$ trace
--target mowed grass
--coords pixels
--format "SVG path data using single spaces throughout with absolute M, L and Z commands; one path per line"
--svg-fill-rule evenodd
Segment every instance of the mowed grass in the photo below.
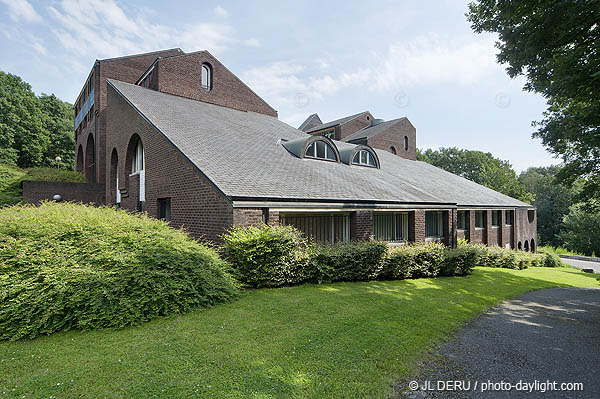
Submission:
M 559 286 L 598 286 L 598 275 L 586 274 L 571 268 L 533 268 L 520 271 L 477 267 L 472 276 L 382 282 L 344 283 L 249 291 L 237 302 L 170 318 L 161 318 L 140 326 L 117 331 L 107 330 L 59 333 L 30 341 L 0 342 L 0 398 L 195 398 L 386 398 L 391 394 L 394 383 L 411 371 L 419 359 L 477 314 L 505 299 L 533 290 Z

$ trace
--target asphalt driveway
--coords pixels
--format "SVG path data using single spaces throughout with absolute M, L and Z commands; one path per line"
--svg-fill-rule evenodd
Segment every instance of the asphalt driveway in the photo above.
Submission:
M 572 266 L 582 269 L 593 269 L 595 273 L 600 273 L 600 262 L 587 261 L 583 260 L 575 259 L 561 258 L 562 261 Z
M 403 381 L 396 386 L 397 397 L 420 398 L 600 398 L 600 288 L 555 288 L 528 293 L 520 297 L 507 301 L 476 319 L 460 331 L 457 337 L 449 342 L 430 358 L 423 368 L 422 374 L 413 378 L 419 385 L 418 390 L 410 390 L 408 381 Z M 583 383 L 583 391 L 566 389 L 580 389 L 574 385 L 561 384 Z M 458 387 L 449 381 L 463 381 L 462 387 Z

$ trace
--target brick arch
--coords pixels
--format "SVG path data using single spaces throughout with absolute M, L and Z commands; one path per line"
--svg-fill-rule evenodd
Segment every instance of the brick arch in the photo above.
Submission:
M 517 248 L 518 250 L 522 250 L 522 242 L 520 241 L 519 240 Z
M 524 242 L 524 251 L 527 251 L 531 250 L 529 248 L 529 242 L 530 241 L 526 240 Z
M 86 144 L 85 155 L 85 171 L 86 181 L 92 183 L 96 183 L 96 175 L 95 171 L 96 167 L 96 154 L 95 143 L 93 133 L 89 133 Z
M 536 252 L 535 243 L 534 239 L 532 238 L 530 242 L 530 248 L 531 252 Z
M 83 146 L 80 144 L 78 147 L 76 161 L 76 171 L 80 173 L 84 173 L 84 161 Z

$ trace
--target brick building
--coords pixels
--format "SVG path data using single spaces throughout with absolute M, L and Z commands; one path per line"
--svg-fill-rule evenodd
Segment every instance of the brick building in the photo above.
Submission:
M 485 244 L 535 250 L 536 224 L 535 209 L 529 205 L 415 159 L 416 130 L 406 117 L 384 122 L 365 112 L 327 123 L 313 113 L 298 130 L 278 120 L 277 112 L 208 52 L 183 53 L 179 48 L 158 52 L 97 61 L 75 105 L 76 165 L 78 171 L 84 172 L 89 183 L 104 183 L 106 202 L 168 220 L 175 227 L 182 226 L 195 237 L 215 241 L 230 226 L 264 223 L 294 225 L 317 241 L 333 241 L 374 238 L 395 243 L 434 240 L 454 245 L 459 237 Z

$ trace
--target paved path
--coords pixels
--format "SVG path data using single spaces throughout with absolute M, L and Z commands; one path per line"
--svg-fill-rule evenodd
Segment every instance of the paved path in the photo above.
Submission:
M 457 337 L 444 346 L 424 365 L 422 374 L 415 379 L 422 385 L 418 391 L 408 390 L 409 381 L 400 382 L 397 387 L 398 397 L 417 398 L 600 398 L 600 288 L 555 288 L 528 293 L 520 297 L 507 301 L 476 319 L 460 331 Z M 541 386 L 531 392 L 507 391 L 481 392 L 482 383 L 503 381 L 515 384 L 520 381 L 532 383 L 539 382 L 556 381 L 559 389 L 561 383 L 583 383 L 583 391 L 575 392 L 556 391 L 541 393 Z M 471 391 L 437 391 L 438 381 L 460 380 L 470 382 Z M 430 381 L 435 390 L 423 389 L 425 381 Z M 475 380 L 479 384 L 475 390 Z
M 582 269 L 593 269 L 596 273 L 600 273 L 600 262 L 586 261 L 573 259 L 561 258 L 562 261 L 572 266 Z

